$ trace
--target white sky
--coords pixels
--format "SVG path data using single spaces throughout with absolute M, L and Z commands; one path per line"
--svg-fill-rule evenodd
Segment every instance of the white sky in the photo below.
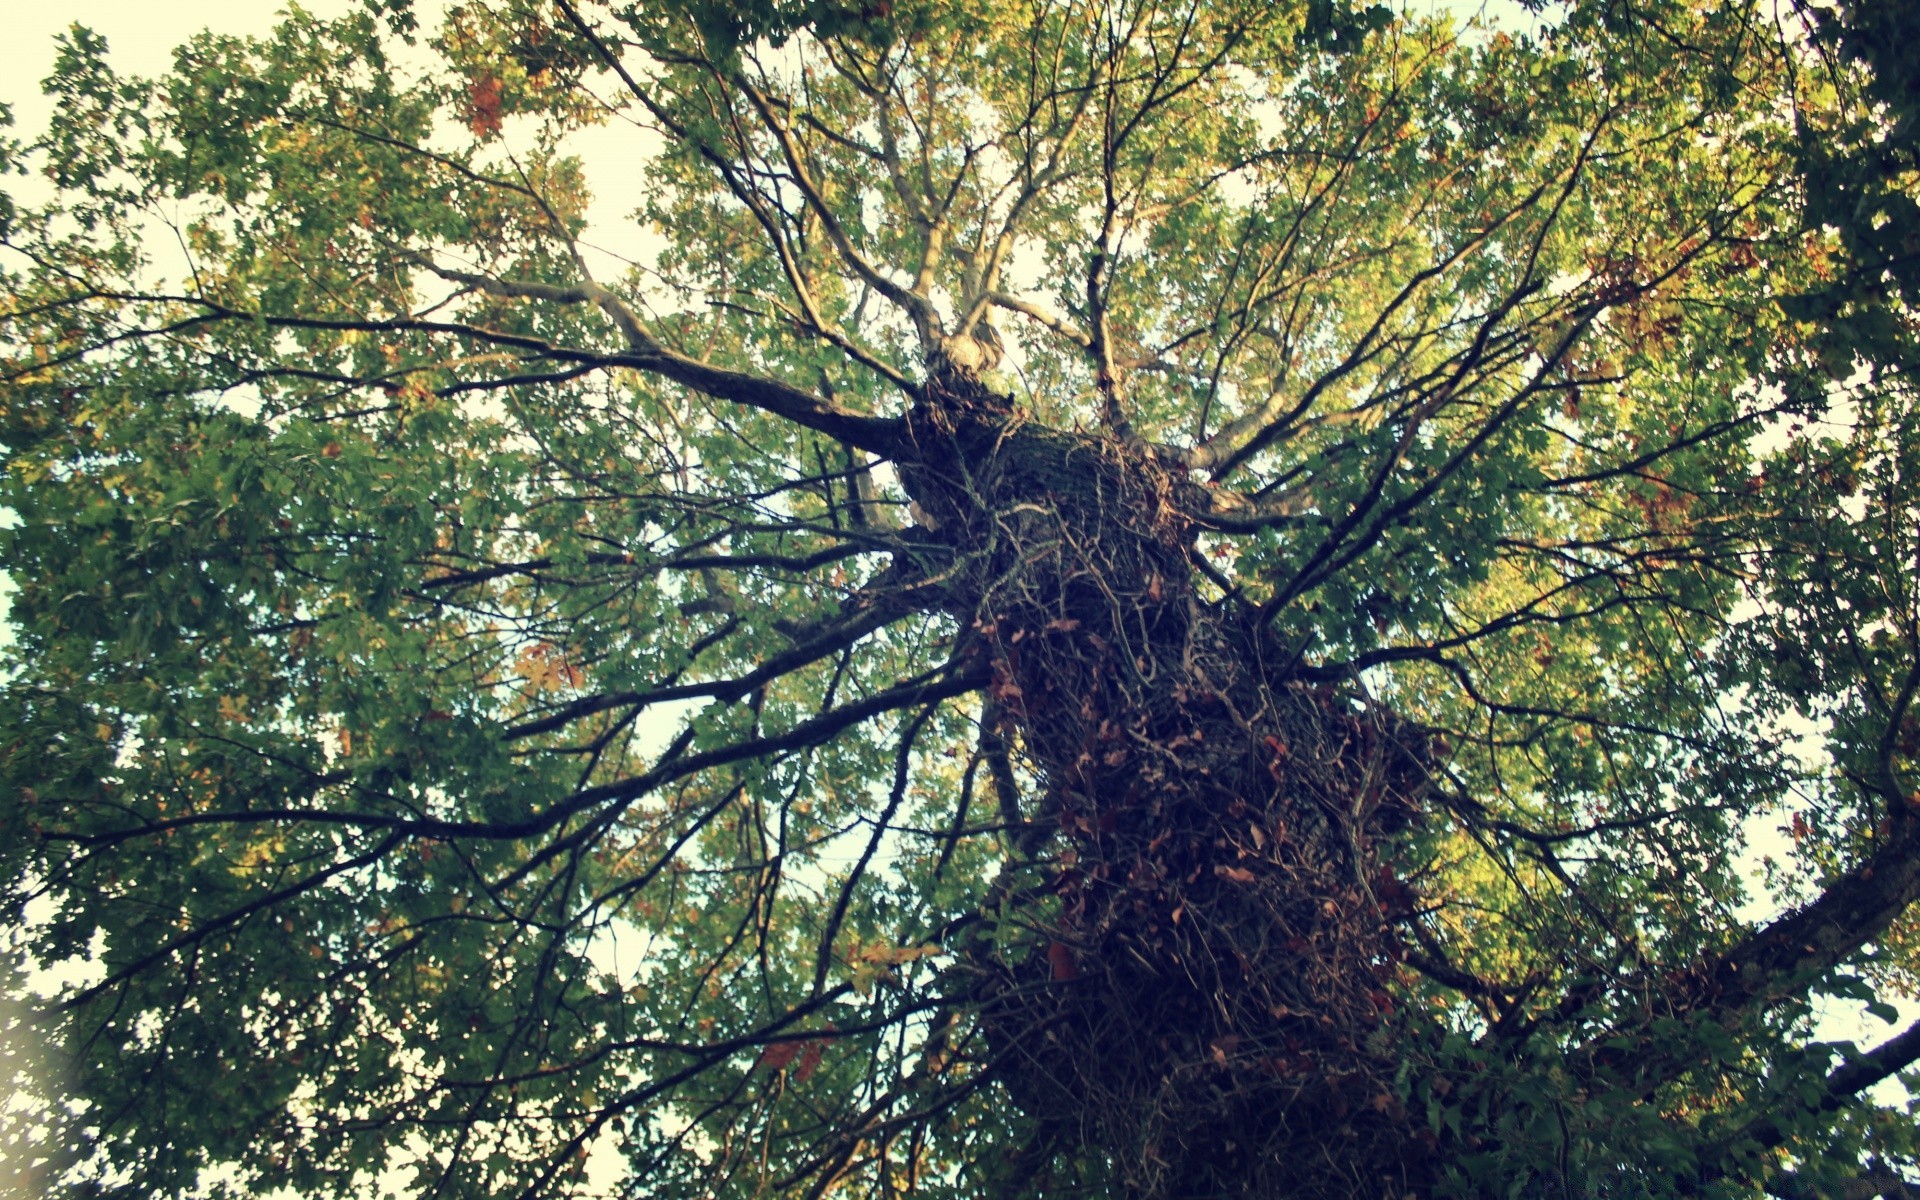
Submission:
M 196 0 L 163 5 L 152 0 L 67 0 L 53 3 L 12 3 L 6 16 L 6 36 L 0 39 L 0 100 L 14 106 L 19 129 L 36 130 L 43 125 L 50 110 L 39 90 L 39 83 L 52 69 L 55 36 L 77 22 L 107 38 L 117 70 L 129 75 L 158 75 L 171 65 L 173 48 L 203 27 L 246 36 L 269 33 L 283 6 L 251 0 Z M 357 6 L 347 0 L 307 0 L 306 10 L 323 15 L 343 14 Z

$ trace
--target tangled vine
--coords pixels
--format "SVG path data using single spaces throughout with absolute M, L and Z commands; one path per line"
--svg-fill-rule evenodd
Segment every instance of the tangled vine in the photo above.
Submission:
M 903 475 L 929 526 L 964 565 L 949 586 L 956 614 L 990 668 L 987 741 L 1017 735 L 1042 795 L 1007 815 L 1021 824 L 1026 864 L 1004 877 L 966 971 L 999 1078 L 1040 1130 L 1034 1153 L 1053 1145 L 1104 1146 L 1129 1195 L 1143 1198 L 1401 1195 L 1419 1183 L 1428 1145 L 1401 1112 L 1393 1076 L 1412 1027 L 1385 990 L 1402 957 L 1395 926 L 1410 914 L 1415 896 L 1388 866 L 1390 836 L 1417 819 L 1429 772 L 1426 734 L 1362 699 L 1300 681 L 1294 661 L 1256 626 L 1200 593 L 1193 564 L 1192 483 L 1120 440 L 1026 427 L 1003 399 L 958 373 L 938 376 L 911 420 L 921 456 Z

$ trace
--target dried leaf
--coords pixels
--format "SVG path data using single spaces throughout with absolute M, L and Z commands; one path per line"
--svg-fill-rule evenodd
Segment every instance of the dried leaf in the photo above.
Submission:
M 502 127 L 502 93 L 501 82 L 497 76 L 490 73 L 479 76 L 471 83 L 468 96 L 469 108 L 468 127 L 478 137 L 484 138 L 499 134 Z
M 1066 982 L 1079 978 L 1081 973 L 1070 947 L 1057 940 L 1049 943 L 1047 953 L 1053 980 L 1057 982 Z
M 804 1083 L 808 1081 L 820 1065 L 824 1050 L 824 1038 L 806 1042 L 793 1076 L 796 1083 Z
M 763 1048 L 758 1060 L 759 1064 L 777 1070 L 784 1068 L 798 1056 L 806 1043 L 789 1041 L 771 1044 Z

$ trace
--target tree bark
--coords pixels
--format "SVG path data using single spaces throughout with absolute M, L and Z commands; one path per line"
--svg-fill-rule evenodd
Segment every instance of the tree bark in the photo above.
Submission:
M 997 718 L 1017 736 L 1040 795 L 1023 817 L 1038 835 L 1055 834 L 1043 859 L 1023 868 L 967 956 L 972 988 L 1002 1081 L 1035 1122 L 1093 1132 L 1078 1144 L 1107 1146 L 1129 1195 L 1145 1198 L 1248 1195 L 1357 1196 L 1422 1190 L 1429 1142 L 1414 1136 L 1391 1086 L 1409 1030 L 1384 989 L 1403 955 L 1394 925 L 1410 911 L 1412 895 L 1391 873 L 1386 835 L 1416 819 L 1428 778 L 1425 734 L 1355 696 L 1296 679 L 1296 661 L 1254 621 L 1202 596 L 1191 559 L 1197 520 L 1211 505 L 1205 489 L 1120 439 L 1036 428 L 961 370 L 937 370 L 907 423 L 914 455 L 900 473 L 928 525 L 952 555 L 945 604 L 962 629 L 962 656 L 981 665 Z

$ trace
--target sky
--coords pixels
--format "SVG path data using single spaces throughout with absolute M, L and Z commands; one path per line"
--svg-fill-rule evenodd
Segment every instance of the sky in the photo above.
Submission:
M 14 106 L 20 128 L 34 130 L 44 122 L 48 107 L 39 93 L 38 84 L 51 70 L 55 37 L 76 22 L 107 38 L 117 67 L 128 75 L 156 75 L 170 66 L 173 47 L 202 27 L 246 36 L 270 32 L 284 6 L 255 0 L 179 0 L 167 5 L 147 0 L 63 0 L 57 3 L 17 3 L 9 5 L 5 37 L 0 39 L 0 100 Z M 338 15 L 356 7 L 351 0 L 309 0 L 301 6 L 318 15 Z

